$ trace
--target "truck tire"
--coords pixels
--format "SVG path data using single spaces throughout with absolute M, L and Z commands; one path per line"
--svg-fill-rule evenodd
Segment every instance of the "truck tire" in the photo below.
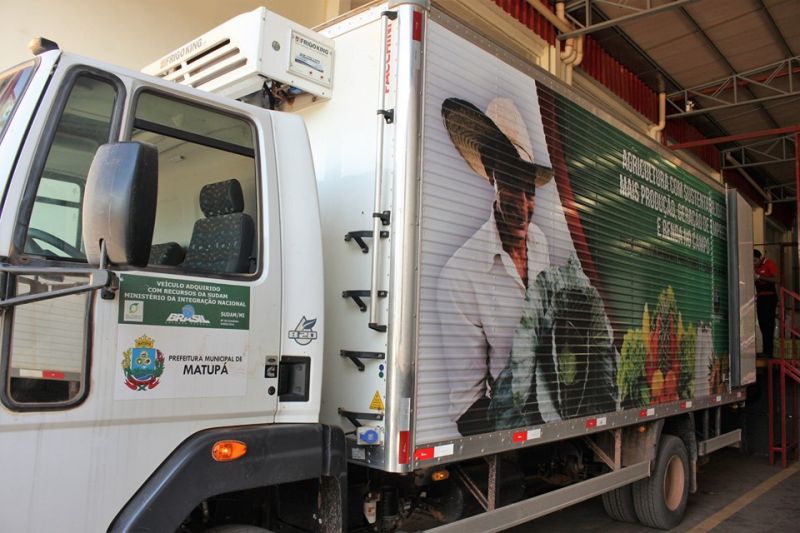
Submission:
M 632 486 L 627 485 L 602 494 L 602 500 L 603 506 L 607 515 L 615 521 L 630 523 L 638 523 L 638 519 L 636 513 L 634 505 Z
M 689 464 L 687 450 L 682 440 L 677 437 L 665 434 L 661 436 L 653 474 L 648 478 L 633 483 L 633 497 L 636 514 L 639 521 L 646 526 L 662 529 L 671 529 L 680 523 L 684 515 L 687 503 L 689 486 Z
M 204 533 L 272 533 L 271 531 L 260 527 L 241 524 L 229 524 L 225 525 L 217 526 L 204 530 Z

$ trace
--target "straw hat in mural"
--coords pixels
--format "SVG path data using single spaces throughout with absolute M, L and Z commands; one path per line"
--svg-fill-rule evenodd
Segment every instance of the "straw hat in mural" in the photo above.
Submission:
M 511 100 L 506 98 L 496 98 L 489 104 L 485 114 L 469 102 L 456 98 L 448 98 L 443 102 L 441 112 L 450 137 L 454 145 L 471 168 L 493 185 L 492 173 L 497 171 L 514 176 L 521 181 L 541 186 L 549 182 L 553 176 L 553 170 L 534 163 L 532 145 L 528 131 L 517 108 Z

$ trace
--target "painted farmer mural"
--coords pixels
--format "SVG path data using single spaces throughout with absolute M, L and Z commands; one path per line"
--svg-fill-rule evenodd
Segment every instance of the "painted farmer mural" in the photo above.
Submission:
M 457 340 L 447 348 L 454 365 L 450 390 L 450 413 L 461 435 L 469 435 L 614 409 L 614 353 L 610 329 L 597 291 L 592 287 L 574 257 L 563 266 L 551 266 L 546 235 L 533 221 L 537 189 L 553 179 L 553 170 L 534 162 L 530 136 L 516 105 L 508 98 L 492 99 L 485 112 L 463 99 L 447 98 L 440 109 L 451 142 L 477 176 L 493 186 L 494 196 L 487 221 L 454 253 L 441 271 L 438 303 L 444 336 Z

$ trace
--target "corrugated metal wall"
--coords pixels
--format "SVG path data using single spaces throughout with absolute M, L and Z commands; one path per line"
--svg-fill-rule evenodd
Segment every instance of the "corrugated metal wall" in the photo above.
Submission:
M 637 76 L 608 54 L 596 40 L 589 36 L 585 39 L 584 58 L 580 66 L 585 72 L 604 85 L 611 91 L 652 122 L 658 122 L 658 101 L 657 94 L 648 88 Z M 556 36 L 557 32 L 551 23 L 541 15 L 525 0 L 494 0 L 496 4 L 514 18 L 523 24 L 552 45 L 557 45 Z
M 556 43 L 556 32 L 551 23 L 540 14 L 525 0 L 494 0 L 497 5 L 552 45 Z
M 631 107 L 652 122 L 658 122 L 658 96 L 632 72 L 612 57 L 598 44 L 596 40 L 589 36 L 585 38 L 584 51 L 584 58 L 580 66 L 586 73 L 601 83 Z

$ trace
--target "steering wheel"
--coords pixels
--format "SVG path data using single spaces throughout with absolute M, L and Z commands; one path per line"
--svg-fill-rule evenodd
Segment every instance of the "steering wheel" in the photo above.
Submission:
M 62 239 L 52 234 L 37 228 L 30 227 L 28 230 L 25 247 L 27 251 L 36 254 L 50 255 L 47 250 L 38 245 L 35 241 L 37 240 L 49 245 L 54 248 L 64 253 L 68 257 L 74 259 L 85 259 L 85 255 L 82 251 L 71 245 Z

